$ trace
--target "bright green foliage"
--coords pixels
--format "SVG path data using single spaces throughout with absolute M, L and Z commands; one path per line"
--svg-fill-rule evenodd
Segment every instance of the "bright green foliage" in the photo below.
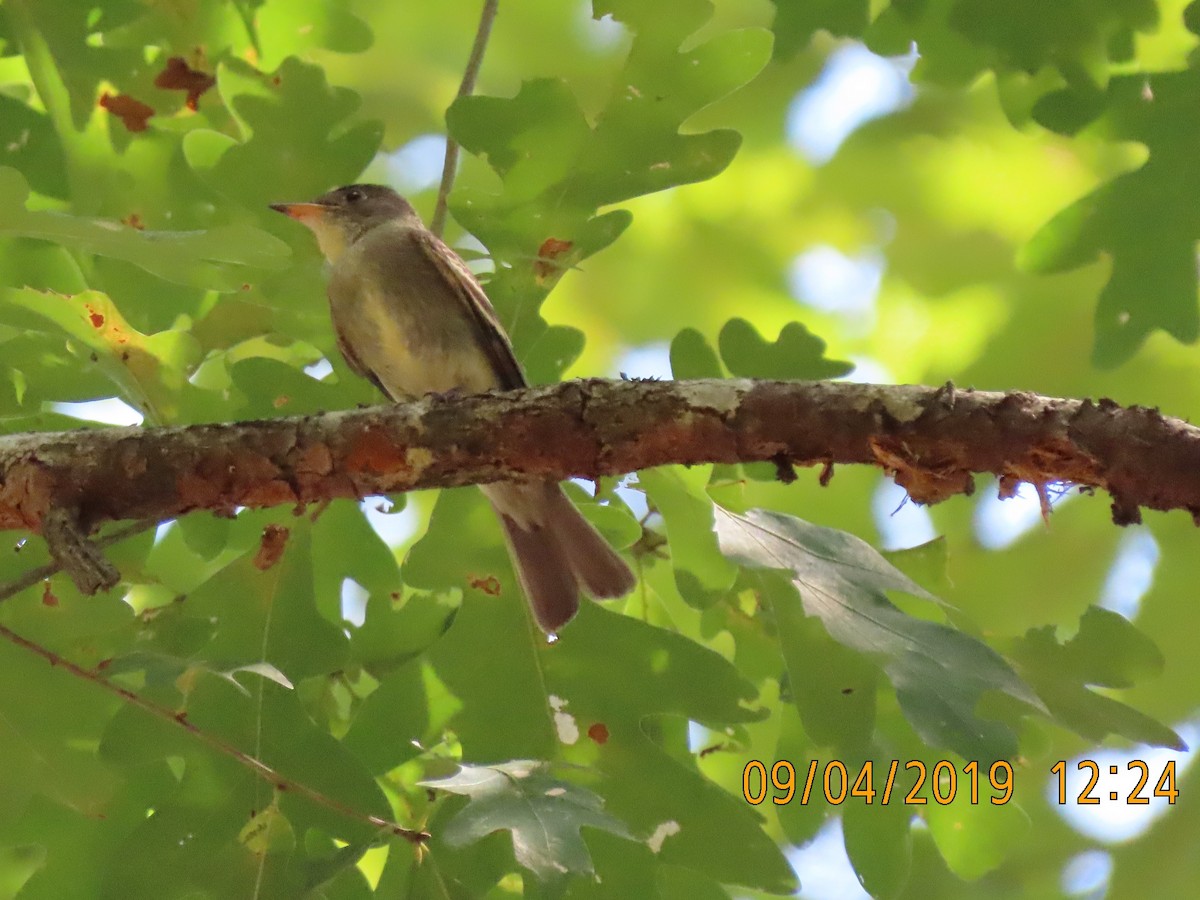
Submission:
M 118 397 L 157 426 L 344 410 L 380 398 L 341 361 L 329 326 L 319 257 L 308 233 L 265 207 L 356 180 L 392 181 L 428 216 L 435 190 L 387 156 L 420 135 L 449 133 L 465 148 L 450 206 L 450 242 L 491 263 L 486 285 L 533 383 L 580 375 L 646 375 L 630 348 L 667 356 L 674 378 L 826 379 L 847 376 L 1117 398 L 1197 419 L 1197 333 L 1197 4 L 1178 0 L 875 0 L 606 0 L 501 4 L 475 95 L 455 100 L 481 2 L 373 3 L 366 0 L 6 0 L 0 7 L 0 431 L 102 427 L 57 404 Z M 773 465 L 665 467 L 571 497 L 637 570 L 638 586 L 625 600 L 585 606 L 552 644 L 530 623 L 492 513 L 474 488 L 393 499 L 403 535 L 389 547 L 358 503 L 191 515 L 110 547 L 121 587 L 89 599 L 59 575 L 0 603 L 0 607 L 0 898 L 721 898 L 789 893 L 817 871 L 787 857 L 837 819 L 854 878 L 875 897 L 1056 896 L 1069 858 L 1098 844 L 1070 827 L 1046 798 L 1051 766 L 1110 744 L 1131 757 L 1182 744 L 1200 680 L 1194 525 L 1182 514 L 1146 517 L 1161 558 L 1134 621 L 1100 606 L 1112 563 L 1128 547 L 1097 497 L 1060 502 L 1049 522 L 999 550 L 982 546 L 981 499 L 958 497 L 930 511 L 938 540 L 883 555 L 873 545 L 895 543 L 874 470 L 840 468 L 826 488 L 808 471 L 784 485 Z M 813 164 L 783 138 L 793 103 L 849 38 L 887 55 L 918 47 L 912 103 L 856 130 L 824 165 Z M 1186 896 L 1195 886 L 1197 768 L 1179 764 L 1180 801 L 1143 836 L 1115 850 L 1110 896 Z M 788 274 L 812 250 L 876 262 L 880 281 L 874 304 L 844 312 L 797 300 Z M 0 555 L 0 586 L 48 560 L 42 540 L 13 531 Z M 943 760 L 957 771 L 958 788 L 944 805 L 927 776 Z M 761 805 L 747 802 L 742 776 L 753 759 L 768 773 Z M 835 761 L 849 774 L 845 801 L 828 797 L 821 773 Z M 994 805 L 990 765 L 1013 767 L 1009 801 Z M 369 816 L 431 834 L 420 850 Z M 94 683 L 105 679 L 164 712 L 159 718 Z M 90 680 L 29 651 L 22 638 L 93 675 Z M 277 774 L 267 780 L 213 741 L 260 760 Z M 900 762 L 890 803 L 878 796 L 891 762 Z M 980 803 L 971 803 L 966 768 L 978 761 Z M 869 766 L 873 799 L 849 790 Z M 259 549 L 286 528 L 278 559 Z

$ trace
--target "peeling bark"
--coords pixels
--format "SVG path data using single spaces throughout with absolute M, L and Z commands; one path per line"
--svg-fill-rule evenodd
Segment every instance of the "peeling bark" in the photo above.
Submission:
M 0 527 L 42 531 L 50 510 L 72 509 L 85 530 L 107 520 L 152 518 L 162 520 L 200 509 L 229 514 L 238 506 L 262 507 L 518 478 L 597 478 L 670 463 L 770 461 L 783 475 L 798 465 L 872 464 L 886 470 L 921 504 L 973 491 L 973 473 L 993 473 L 1003 484 L 1064 482 L 1109 491 L 1117 524 L 1138 522 L 1141 508 L 1200 512 L 1200 429 L 1153 410 L 1094 401 L 917 386 L 735 380 L 631 382 L 596 379 L 479 396 L 429 397 L 415 403 L 276 420 L 170 428 L 118 428 L 0 437 Z

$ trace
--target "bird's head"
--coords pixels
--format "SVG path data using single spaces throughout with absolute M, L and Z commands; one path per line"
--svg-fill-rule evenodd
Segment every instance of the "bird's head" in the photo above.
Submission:
M 411 204 L 390 188 L 382 185 L 366 184 L 354 184 L 335 189 L 309 202 L 272 204 L 271 208 L 300 222 L 313 232 L 323 255 L 332 262 L 336 261 L 347 246 L 378 225 L 397 219 L 411 219 L 419 224 L 419 219 Z

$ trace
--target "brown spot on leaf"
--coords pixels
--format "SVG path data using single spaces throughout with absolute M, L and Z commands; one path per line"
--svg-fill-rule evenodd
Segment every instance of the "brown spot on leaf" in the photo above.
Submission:
M 139 214 L 134 212 L 122 219 L 123 224 L 140 231 L 145 229 L 145 225 Z
M 609 731 L 606 725 L 601 722 L 591 724 L 587 730 L 588 737 L 598 745 L 603 745 L 609 740 Z
M 273 523 L 267 525 L 263 530 L 259 549 L 253 561 L 254 565 L 259 569 L 264 571 L 275 565 L 281 557 L 285 549 L 287 541 L 290 535 L 290 530 L 283 526 Z
M 57 607 L 59 604 L 59 598 L 53 592 L 50 579 L 46 579 L 44 583 L 44 588 L 42 600 L 43 605 L 50 607 Z
M 154 85 L 160 88 L 170 90 L 182 90 L 186 92 L 186 106 L 194 112 L 198 107 L 198 98 L 216 84 L 214 77 L 204 72 L 191 68 L 182 57 L 170 57 L 167 62 L 166 67 L 156 75 Z
M 89 309 L 89 320 L 94 328 L 99 329 L 103 327 L 105 323 L 105 317 L 100 313 Z
M 290 402 L 290 398 L 286 395 L 280 395 L 274 398 L 273 403 L 274 408 L 279 409 L 286 405 Z
M 147 130 L 147 120 L 156 113 L 154 108 L 128 95 L 111 95 L 105 91 L 100 98 L 99 105 L 121 119 L 126 128 L 131 132 L 141 132 Z
M 473 588 L 493 597 L 500 596 L 501 592 L 501 586 L 499 581 L 493 574 L 485 577 L 479 576 L 468 576 L 468 584 Z
M 539 248 L 537 258 L 534 264 L 534 270 L 536 279 L 539 284 L 559 274 L 563 268 L 556 260 L 574 247 L 573 242 L 550 237 L 546 239 Z

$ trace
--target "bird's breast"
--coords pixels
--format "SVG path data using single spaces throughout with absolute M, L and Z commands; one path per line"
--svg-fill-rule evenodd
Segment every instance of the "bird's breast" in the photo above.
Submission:
M 410 271 L 403 271 L 404 257 L 394 258 L 388 266 L 355 265 L 355 255 L 349 252 L 334 267 L 329 288 L 332 319 L 341 339 L 357 363 L 375 377 L 393 398 L 418 397 L 431 392 L 442 393 L 455 389 L 471 393 L 489 390 L 498 383 L 485 354 L 481 351 L 456 296 L 436 278 L 421 269 L 418 258 Z

